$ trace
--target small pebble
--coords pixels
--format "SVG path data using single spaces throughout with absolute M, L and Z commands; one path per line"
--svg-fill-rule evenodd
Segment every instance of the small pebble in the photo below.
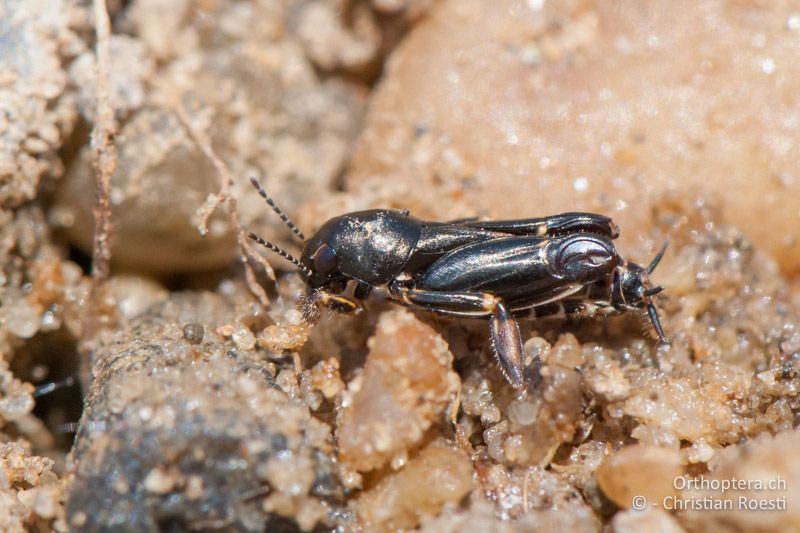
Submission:
M 196 323 L 189 323 L 184 326 L 183 331 L 183 335 L 186 340 L 191 344 L 195 345 L 199 344 L 203 341 L 204 335 L 204 328 L 202 324 Z

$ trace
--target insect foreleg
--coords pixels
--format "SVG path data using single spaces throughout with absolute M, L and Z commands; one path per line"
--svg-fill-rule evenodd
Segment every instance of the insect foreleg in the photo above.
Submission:
M 477 292 L 442 292 L 416 289 L 404 287 L 395 282 L 388 287 L 394 299 L 406 305 L 438 313 L 460 316 L 490 316 L 490 332 L 495 353 L 505 378 L 516 390 L 524 387 L 523 372 L 523 347 L 519 326 L 503 300 L 487 293 Z
M 309 309 L 315 309 L 317 305 L 321 305 L 339 313 L 350 315 L 361 310 L 361 304 L 356 300 L 320 289 L 312 292 L 310 296 L 305 299 L 304 304 L 306 308 L 303 312 L 304 316 L 308 315 L 307 319 L 311 322 L 315 322 L 314 312 Z M 309 320 L 309 318 L 314 318 L 314 320 Z

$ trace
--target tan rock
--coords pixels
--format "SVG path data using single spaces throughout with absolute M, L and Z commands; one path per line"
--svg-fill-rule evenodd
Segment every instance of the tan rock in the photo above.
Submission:
M 597 481 L 604 494 L 619 506 L 626 509 L 633 507 L 638 511 L 642 505 L 661 506 L 663 499 L 676 493 L 675 481 L 682 473 L 680 451 L 644 445 L 632 445 L 622 449 L 607 459 L 597 471 Z
M 449 402 L 453 401 L 459 383 L 458 376 L 451 370 L 452 356 L 444 340 L 430 327 L 417 320 L 410 312 L 396 309 L 381 316 L 375 336 L 369 340 L 370 351 L 362 374 L 350 382 L 349 390 L 350 399 L 345 401 L 345 406 L 339 415 L 338 441 L 341 461 L 356 470 L 365 471 L 380 467 L 392 460 L 402 460 L 409 449 L 421 441 L 425 433 L 435 420 L 441 418 Z
M 378 485 L 367 491 L 356 501 L 355 512 L 366 531 L 384 531 L 413 528 L 420 524 L 422 517 L 426 515 L 436 515 L 446 503 L 457 504 L 472 487 L 472 465 L 464 452 L 446 443 L 439 442 L 431 445 L 414 458 L 400 471 L 382 480 Z
M 800 461 L 796 455 L 800 442 L 800 433 L 791 429 L 772 438 L 768 437 L 730 447 L 721 452 L 710 465 L 710 473 L 687 481 L 686 485 L 680 486 L 679 499 L 672 508 L 679 511 L 678 517 L 687 528 L 694 531 L 713 531 L 724 527 L 729 531 L 765 532 L 770 531 L 796 531 L 800 526 Z M 727 508 L 718 508 L 724 501 Z
M 797 272 L 800 261 L 800 178 L 796 163 L 800 157 L 799 78 L 795 60 L 800 52 L 796 8 L 789 3 L 732 4 L 722 1 L 657 0 L 643 9 L 640 1 L 600 2 L 587 1 L 551 2 L 452 0 L 440 4 L 395 53 L 375 97 L 347 182 L 351 190 L 369 191 L 378 180 L 391 180 L 394 200 L 438 218 L 482 213 L 495 217 L 535 216 L 579 209 L 611 214 L 621 225 L 623 244 L 631 245 L 651 226 L 651 208 L 662 200 L 662 191 L 694 192 L 722 204 L 725 220 L 741 227 L 755 242 L 776 256 L 785 272 Z

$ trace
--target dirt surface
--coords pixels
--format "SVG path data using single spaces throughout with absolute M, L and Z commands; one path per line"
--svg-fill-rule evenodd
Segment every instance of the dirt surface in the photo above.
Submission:
M 65 0 L 0 0 L 0 530 L 7 531 L 477 531 L 791 531 L 800 529 L 800 461 L 797 457 L 800 402 L 800 198 L 797 52 L 800 12 L 790 2 L 649 2 L 421 0 L 136 1 L 111 4 L 110 89 L 119 159 L 111 184 L 113 236 L 111 277 L 93 285 L 90 273 L 95 185 L 89 136 L 96 112 L 95 40 L 91 7 Z M 359 209 L 393 206 L 429 219 L 530 217 L 581 209 L 611 215 L 620 227 L 619 251 L 626 259 L 646 265 L 666 241 L 669 245 L 652 281 L 667 288 L 656 300 L 670 345 L 658 345 L 644 315 L 523 322 L 525 387 L 514 391 L 495 364 L 486 322 L 414 313 L 375 297 L 355 317 L 326 312 L 311 326 L 299 308 L 307 286 L 290 264 L 265 251 L 277 274 L 241 247 L 243 233 L 253 231 L 296 254 L 298 242 L 248 182 L 255 175 L 308 237 L 329 217 Z

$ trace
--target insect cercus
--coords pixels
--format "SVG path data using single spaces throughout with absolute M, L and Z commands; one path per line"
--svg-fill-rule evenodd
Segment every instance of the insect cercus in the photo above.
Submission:
M 417 219 L 405 211 L 378 209 L 354 212 L 332 218 L 308 239 L 273 201 L 255 178 L 250 182 L 299 239 L 305 243 L 299 259 L 251 232 L 249 237 L 298 266 L 311 291 L 302 306 L 305 318 L 315 322 L 320 305 L 346 314 L 360 310 L 362 302 L 374 288 L 385 288 L 392 300 L 402 305 L 452 317 L 488 317 L 493 348 L 504 375 L 513 388 L 523 388 L 523 346 L 517 318 L 534 318 L 559 314 L 590 316 L 622 313 L 628 310 L 645 309 L 660 341 L 667 343 L 652 297 L 663 290 L 662 286 L 653 287 L 648 278 L 664 254 L 665 246 L 646 268 L 623 260 L 612 242 L 619 234 L 617 226 L 606 216 L 588 213 L 566 213 L 539 218 L 492 221 L 470 219 L 447 222 L 434 222 Z M 351 295 L 345 295 L 351 281 L 356 286 Z

